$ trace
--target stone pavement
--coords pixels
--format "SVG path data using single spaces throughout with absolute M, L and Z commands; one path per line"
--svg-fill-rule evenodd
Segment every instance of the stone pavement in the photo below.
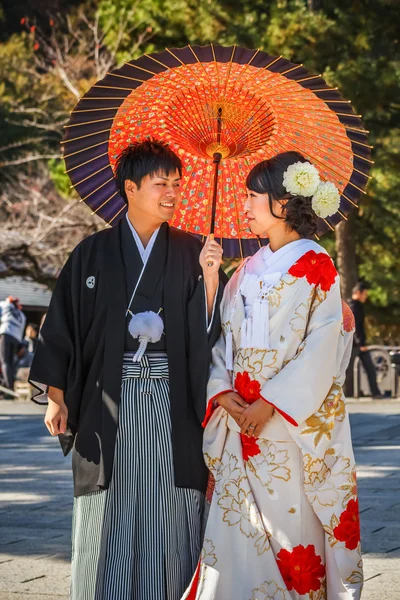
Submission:
M 69 458 L 64 459 L 57 440 L 48 435 L 42 420 L 43 408 L 30 403 L 0 401 L 0 600 L 55 600 L 68 598 L 72 488 Z M 400 600 L 400 438 L 400 401 L 370 402 L 350 402 L 352 430 L 358 469 L 365 574 L 366 580 L 362 600 Z

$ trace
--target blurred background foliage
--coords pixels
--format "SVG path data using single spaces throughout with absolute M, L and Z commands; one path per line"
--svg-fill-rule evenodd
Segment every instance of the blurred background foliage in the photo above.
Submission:
M 304 63 L 310 71 L 322 74 L 329 84 L 338 86 L 345 98 L 351 99 L 356 112 L 362 114 L 365 126 L 370 132 L 370 143 L 374 145 L 372 178 L 357 215 L 340 226 L 342 230 L 321 240 L 337 261 L 346 295 L 357 278 L 363 278 L 371 287 L 369 310 L 370 341 L 400 343 L 400 271 L 399 267 L 400 191 L 400 53 L 399 42 L 400 2 L 396 0 L 205 0 L 100 0 L 96 1 L 36 0 L 24 1 L 2 0 L 0 12 L 0 92 L 2 99 L 0 110 L 0 178 L 2 190 L 0 216 L 6 216 L 18 194 L 19 180 L 47 175 L 46 186 L 51 185 L 61 204 L 75 199 L 59 155 L 59 143 L 62 137 L 62 127 L 79 96 L 110 69 L 144 53 L 192 44 L 236 44 L 283 56 L 297 63 Z M 93 230 L 103 226 L 95 220 L 89 226 Z M 72 249 L 66 241 L 64 254 Z M 61 262 L 64 257 L 62 252 L 57 259 Z M 3 276 L 11 273 L 3 269 Z

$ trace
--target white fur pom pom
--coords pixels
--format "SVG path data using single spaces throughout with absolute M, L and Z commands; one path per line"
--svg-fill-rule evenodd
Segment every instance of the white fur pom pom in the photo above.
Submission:
M 160 340 L 164 329 L 164 325 L 163 321 L 159 315 L 151 311 L 145 312 L 133 315 L 129 323 L 128 330 L 134 339 L 141 338 L 147 338 L 148 342 L 154 343 Z

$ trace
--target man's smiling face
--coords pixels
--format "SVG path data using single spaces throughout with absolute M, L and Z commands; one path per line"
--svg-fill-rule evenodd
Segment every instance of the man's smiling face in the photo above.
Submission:
M 125 185 L 125 189 L 128 200 L 129 209 L 129 213 L 139 218 L 148 220 L 149 222 L 158 226 L 172 218 L 176 207 L 181 197 L 181 180 L 178 169 L 167 174 L 162 172 L 155 174 L 152 176 L 148 175 L 143 178 L 139 188 L 132 180 L 126 180 Z

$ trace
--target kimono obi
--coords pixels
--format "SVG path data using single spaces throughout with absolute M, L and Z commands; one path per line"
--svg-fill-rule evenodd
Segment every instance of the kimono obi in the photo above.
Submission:
M 169 370 L 167 354 L 158 352 L 153 354 L 149 353 L 144 354 L 140 362 L 133 362 L 134 352 L 125 352 L 123 359 L 122 381 L 128 379 L 134 378 L 139 379 L 169 379 Z

